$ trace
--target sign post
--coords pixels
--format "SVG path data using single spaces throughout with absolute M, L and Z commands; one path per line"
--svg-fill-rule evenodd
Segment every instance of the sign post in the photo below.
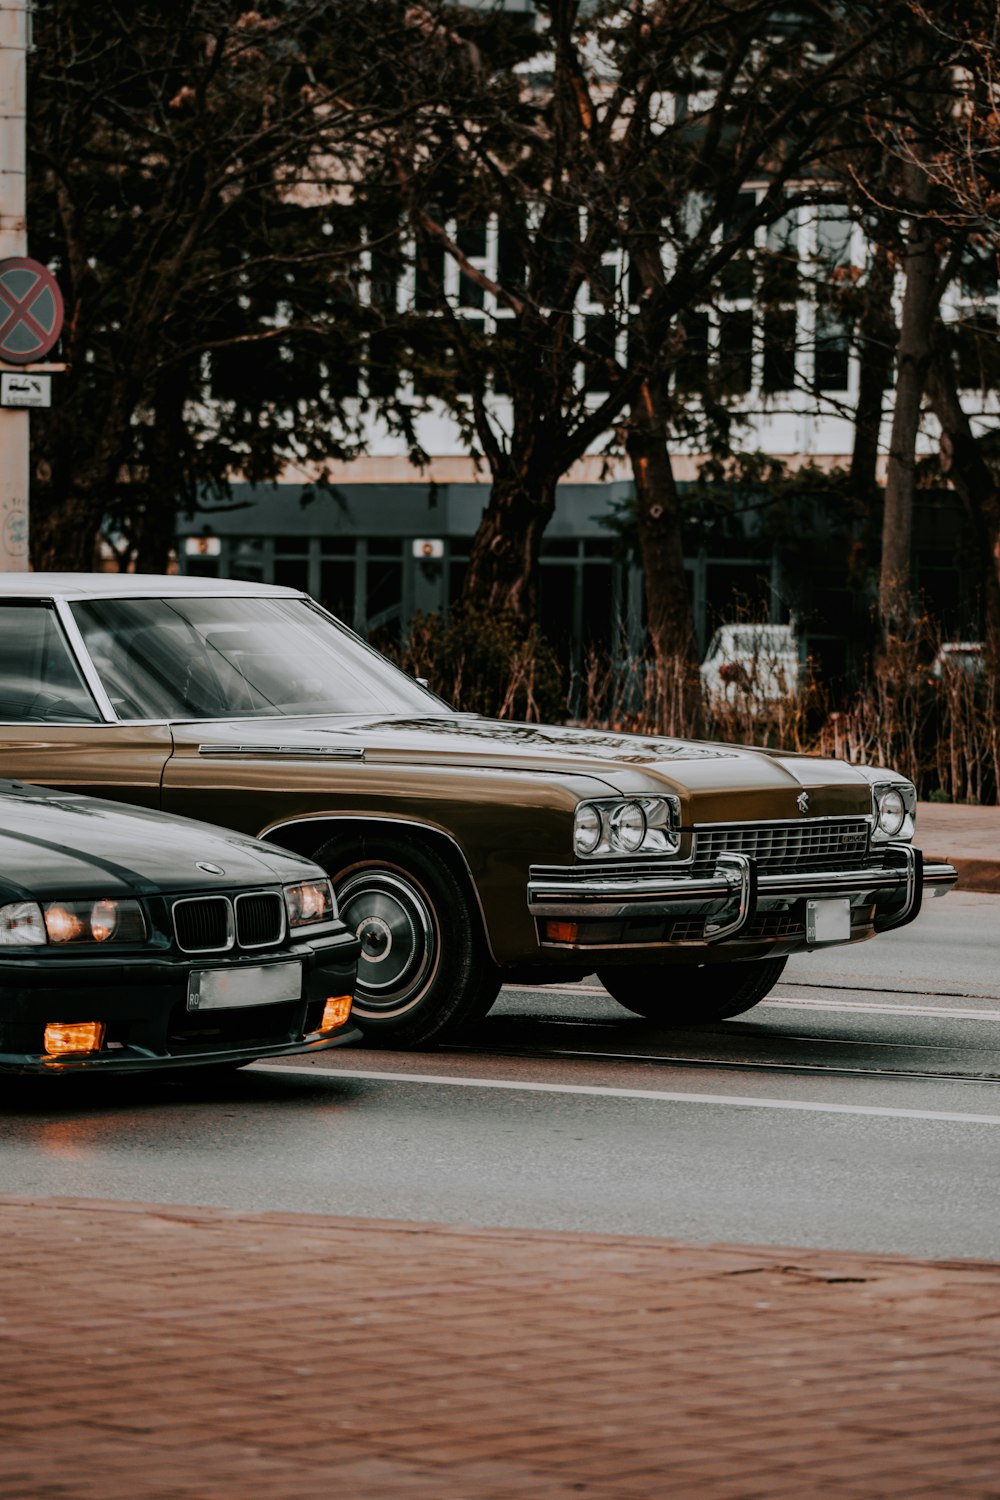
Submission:
M 0 257 L 22 259 L 27 253 L 26 213 L 26 153 L 25 149 L 26 63 L 29 0 L 0 0 Z M 29 410 L 0 407 L 0 571 L 27 571 L 29 566 L 28 545 L 29 495 Z

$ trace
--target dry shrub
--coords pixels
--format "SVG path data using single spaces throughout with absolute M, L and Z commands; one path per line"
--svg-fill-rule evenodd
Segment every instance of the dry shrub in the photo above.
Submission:
M 851 704 L 830 714 L 820 733 L 817 750 L 851 762 L 890 767 L 900 771 L 920 787 L 924 773 L 933 695 L 923 642 L 919 639 L 891 640 Z
M 976 803 L 996 802 L 1000 779 L 1000 682 L 995 671 L 989 670 L 979 678 L 958 666 L 944 663 L 936 688 L 938 726 L 934 742 L 937 788 L 945 800 Z
M 657 663 L 650 654 L 629 653 L 623 641 L 611 652 L 589 651 L 580 677 L 571 685 L 553 650 L 535 627 L 526 633 L 512 615 L 491 615 L 460 605 L 447 615 L 416 616 L 406 641 L 390 653 L 403 669 L 427 679 L 432 689 L 460 709 L 511 720 L 562 722 L 629 733 L 666 735 L 776 748 L 896 769 L 914 781 L 921 798 L 995 804 L 1000 786 L 1000 671 L 991 659 L 978 674 L 946 661 L 932 673 L 935 639 L 925 623 L 912 639 L 890 641 L 858 691 L 835 706 L 808 662 L 804 680 L 795 691 L 771 698 L 758 691 L 763 674 L 753 669 L 730 680 L 723 695 L 707 693 L 697 667 L 681 656 Z
M 591 649 L 587 654 L 577 696 L 577 722 L 588 727 L 604 727 L 620 732 L 659 734 L 686 738 L 699 737 L 703 730 L 701 685 L 697 669 L 685 658 L 677 656 L 659 664 L 649 655 L 638 656 L 621 650 L 613 657 Z
M 415 676 L 425 678 L 433 691 L 460 710 L 480 713 L 488 717 L 530 722 L 563 720 L 566 711 L 561 668 L 555 654 L 535 625 L 527 633 L 513 615 L 506 613 L 488 613 L 460 603 L 445 614 L 416 615 L 404 643 L 391 653 L 398 665 Z
M 587 655 L 578 721 L 589 727 L 605 727 L 642 734 L 656 734 L 805 750 L 810 748 L 822 715 L 822 696 L 810 670 L 802 687 L 773 697 L 761 693 L 759 686 L 765 675 L 751 663 L 749 671 L 728 681 L 723 694 L 713 695 L 706 691 L 697 667 L 681 655 L 657 662 L 650 654 L 638 656 L 620 652 L 613 662 L 595 651 Z
M 1000 684 L 995 663 L 988 662 L 979 674 L 945 660 L 933 671 L 919 642 L 893 642 L 889 645 L 851 706 L 829 715 L 818 744 L 820 751 L 856 763 L 892 766 L 913 780 L 921 797 L 951 802 L 996 803 L 1000 782 Z
M 592 654 L 586 667 L 581 721 L 589 726 L 606 726 L 638 733 L 662 733 L 794 751 L 896 769 L 913 780 L 922 798 L 971 803 L 997 803 L 1000 786 L 1000 672 L 991 660 L 978 675 L 945 659 L 935 671 L 930 668 L 939 638 L 924 621 L 911 640 L 891 640 L 856 693 L 834 707 L 828 689 L 817 680 L 811 660 L 797 690 L 770 698 L 755 688 L 765 675 L 752 664 L 747 674 L 731 678 L 724 694 L 709 694 L 684 660 L 658 665 L 650 658 L 621 656 L 611 665 Z

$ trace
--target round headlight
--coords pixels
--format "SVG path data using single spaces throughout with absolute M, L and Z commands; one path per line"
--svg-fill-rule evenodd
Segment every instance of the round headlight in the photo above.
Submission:
M 102 942 L 113 938 L 118 927 L 119 921 L 119 910 L 117 901 L 105 899 L 95 903 L 92 909 L 90 917 L 90 932 L 95 941 Z
M 614 809 L 609 820 L 610 840 L 614 846 L 626 852 L 635 852 L 641 847 L 645 839 L 647 830 L 647 822 L 645 814 L 641 806 L 634 802 L 625 802 Z
M 582 804 L 576 809 L 574 835 L 575 851 L 580 854 L 588 854 L 593 852 L 600 842 L 602 834 L 602 821 L 598 809 L 590 804 Z
M 900 792 L 894 788 L 888 788 L 880 794 L 878 804 L 878 821 L 880 829 L 890 837 L 899 833 L 903 826 L 906 816 L 906 808 L 904 800 Z

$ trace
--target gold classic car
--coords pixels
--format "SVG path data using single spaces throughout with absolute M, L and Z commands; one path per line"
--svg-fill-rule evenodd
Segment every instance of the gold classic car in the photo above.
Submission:
M 428 1043 L 487 1013 L 503 981 L 560 982 L 594 972 L 626 1009 L 662 1022 L 725 1018 L 744 1012 L 772 990 L 790 953 L 866 939 L 914 920 L 925 894 L 944 894 L 956 881 L 951 865 L 925 863 L 914 845 L 915 787 L 895 772 L 750 748 L 487 720 L 454 710 L 396 668 L 305 595 L 287 588 L 183 577 L 0 574 L 0 775 L 154 807 L 251 833 L 316 860 L 331 876 L 341 917 L 362 942 L 354 1016 L 369 1039 L 402 1046 Z

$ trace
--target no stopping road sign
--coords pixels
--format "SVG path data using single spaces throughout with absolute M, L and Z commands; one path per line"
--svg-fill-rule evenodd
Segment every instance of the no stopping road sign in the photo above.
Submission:
M 41 359 L 53 348 L 61 333 L 64 313 L 63 299 L 58 284 L 49 270 L 42 264 L 29 258 L 12 257 L 0 260 L 0 361 L 16 364 L 25 364 Z

